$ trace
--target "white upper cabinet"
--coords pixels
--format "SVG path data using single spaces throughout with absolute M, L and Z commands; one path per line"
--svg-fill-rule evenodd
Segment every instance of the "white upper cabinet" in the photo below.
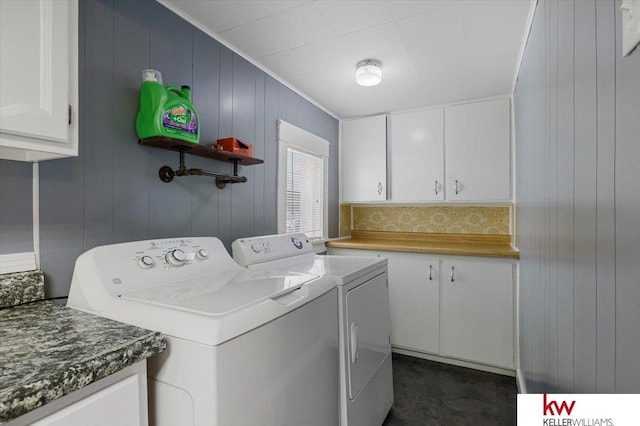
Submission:
M 440 108 L 392 115 L 390 120 L 391 152 L 391 200 L 401 202 L 430 201 L 444 200 L 444 132 L 443 109 Z
M 387 154 L 386 119 L 385 115 L 342 122 L 341 184 L 343 202 L 374 202 L 387 200 L 386 179 L 388 162 L 390 182 L 389 200 L 396 203 L 442 201 L 486 202 L 497 201 L 502 202 L 511 200 L 510 99 L 499 99 L 389 115 L 389 150 Z
M 0 158 L 25 161 L 33 161 L 77 155 L 77 71 L 78 1 L 61 1 L 43 0 L 37 1 L 1 0 L 0 8 Z
M 387 189 L 386 174 L 386 115 L 381 115 L 362 119 L 342 121 L 341 152 L 340 161 L 342 174 L 341 178 L 342 186 L 342 202 L 361 202 L 382 201 L 386 200 Z
M 452 106 L 445 109 L 445 123 L 446 195 L 448 200 L 459 201 L 504 201 L 510 199 L 510 108 L 508 99 L 497 100 Z

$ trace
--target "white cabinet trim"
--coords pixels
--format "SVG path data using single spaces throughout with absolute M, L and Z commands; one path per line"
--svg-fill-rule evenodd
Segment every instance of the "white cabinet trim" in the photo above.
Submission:
M 0 274 L 4 274 L 11 273 L 28 271 L 37 269 L 36 258 L 36 253 L 32 252 L 25 252 L 23 253 L 5 254 L 0 256 Z

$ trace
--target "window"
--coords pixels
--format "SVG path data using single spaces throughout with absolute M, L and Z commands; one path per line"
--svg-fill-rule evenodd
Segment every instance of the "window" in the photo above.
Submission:
M 309 239 L 321 239 L 327 237 L 327 198 L 328 142 L 321 138 L 279 119 L 278 126 L 279 152 L 278 177 L 278 233 L 305 233 Z

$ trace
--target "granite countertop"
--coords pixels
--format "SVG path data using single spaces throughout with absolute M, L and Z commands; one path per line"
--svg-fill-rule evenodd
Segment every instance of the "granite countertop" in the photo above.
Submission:
M 6 422 L 127 367 L 163 351 L 167 346 L 161 334 L 41 300 L 0 310 L 0 423 Z
M 519 258 L 519 252 L 511 246 L 511 236 L 505 235 L 482 235 L 411 233 L 371 231 L 357 231 L 353 230 L 350 238 L 335 240 L 326 243 L 326 247 L 356 249 L 392 251 L 475 256 L 488 257 Z

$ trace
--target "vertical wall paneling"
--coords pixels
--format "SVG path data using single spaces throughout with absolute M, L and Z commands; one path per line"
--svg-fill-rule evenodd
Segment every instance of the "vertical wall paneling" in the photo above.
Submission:
M 33 206 L 32 193 L 32 164 L 22 162 L 6 160 L 0 160 L 0 197 L 0 254 L 6 254 L 28 252 L 34 251 L 33 240 L 33 229 L 32 210 Z
M 146 239 L 149 235 L 149 173 L 152 168 L 148 162 L 147 148 L 136 143 L 137 139 L 133 118 L 137 114 L 139 99 L 139 90 L 142 80 L 142 70 L 150 67 L 149 48 L 150 39 L 149 22 L 149 2 L 133 2 L 126 0 L 115 0 L 113 28 L 113 62 L 112 87 L 114 103 L 107 103 L 112 109 L 112 121 L 107 124 L 111 127 L 113 154 L 113 202 L 113 241 L 128 241 Z M 102 140 L 102 135 L 89 132 L 96 139 L 95 144 Z M 94 99 L 93 89 L 90 85 L 85 92 Z M 86 34 L 100 37 L 102 31 L 92 31 Z M 103 121 L 105 117 L 95 117 Z M 91 185 L 90 191 L 96 189 Z M 93 246 L 87 243 L 86 247 Z
M 289 89 L 279 84 L 278 89 L 278 113 L 280 118 L 290 123 L 295 125 L 294 121 L 293 108 L 291 111 L 287 108 L 288 100 L 288 95 Z
M 331 143 L 330 169 L 337 173 L 338 121 L 319 109 L 153 0 L 87 0 L 80 3 L 80 152 L 79 157 L 41 162 L 40 169 L 41 264 L 46 275 L 47 296 L 67 295 L 75 260 L 80 254 L 96 245 L 133 240 L 196 235 L 217 236 L 228 247 L 235 238 L 276 232 L 276 178 L 277 156 L 276 120 L 293 113 L 306 130 L 316 132 Z M 179 153 L 137 144 L 135 125 L 142 71 L 146 67 L 161 71 L 165 85 L 191 85 L 193 99 L 201 119 L 201 143 L 212 144 L 219 138 L 233 136 L 254 144 L 255 155 L 265 160 L 264 166 L 240 167 L 239 173 L 248 177 L 248 182 L 217 189 L 214 180 L 206 177 L 177 177 L 170 184 L 158 180 L 158 170 L 162 165 L 178 168 Z M 186 166 L 229 173 L 233 170 L 232 164 L 186 155 Z M 330 177 L 329 203 L 335 210 L 329 216 L 331 236 L 338 236 L 338 191 L 336 178 Z M 4 233 L 7 226 L 32 245 L 32 235 L 19 231 L 20 225 L 3 217 L 0 221 L 0 230 Z M 10 204 L 31 210 L 23 195 L 7 194 Z M 15 179 L 22 180 L 21 172 L 2 166 Z M 21 217 L 32 226 L 30 213 Z M 6 193 L 0 190 L 4 202 Z
M 187 85 L 193 87 L 192 74 L 193 49 L 192 34 L 194 28 L 184 20 L 176 18 L 175 14 L 157 2 L 150 1 L 150 23 L 151 27 L 150 42 L 150 67 L 162 72 L 163 84 L 167 86 L 178 86 Z M 156 179 L 150 180 L 149 197 L 149 222 L 151 235 L 162 237 L 170 237 L 191 235 L 191 207 L 192 179 L 178 178 L 169 184 Z M 178 165 L 178 154 L 171 151 L 147 148 L 149 152 L 148 173 L 156 177 L 160 166 L 167 165 L 175 169 Z M 192 157 L 187 155 L 186 166 L 191 167 Z
M 218 138 L 225 138 L 233 136 L 233 108 L 234 104 L 233 93 L 233 58 L 234 54 L 228 48 L 221 46 L 219 57 L 219 76 L 220 80 L 219 97 L 220 95 L 219 105 Z M 230 241 L 232 237 L 232 208 L 231 204 L 232 196 L 232 185 L 227 185 L 224 189 L 220 190 L 218 194 L 219 199 L 218 222 L 218 236 L 223 241 Z M 226 164 L 217 163 L 210 165 L 226 173 L 230 173 L 233 170 L 231 164 Z
M 544 84 L 542 80 L 544 76 L 540 61 L 540 46 L 542 44 L 545 14 L 540 11 L 540 18 L 532 28 L 532 33 L 538 35 L 534 37 L 535 41 L 532 45 L 532 68 L 536 72 L 532 73 L 531 86 L 533 93 L 531 100 L 530 113 L 537 123 L 544 118 L 544 112 L 540 112 L 540 106 L 544 105 L 542 101 Z M 544 378 L 544 372 L 542 366 L 542 361 L 546 351 L 544 335 L 544 315 L 536 315 L 529 318 L 530 335 L 540 342 L 531 355 L 532 371 L 538 372 L 534 382 L 542 382 Z M 540 258 L 534 258 L 529 261 L 528 271 L 540 285 L 530 288 L 530 296 L 529 309 L 533 312 L 544 310 L 540 296 L 544 293 L 540 279 Z M 528 227 L 529 246 L 532 251 L 539 252 L 539 248 L 541 236 L 534 232 L 536 223 L 541 217 L 540 215 L 531 215 Z M 536 157 L 539 153 L 541 144 L 533 144 L 528 147 L 528 157 L 531 161 L 530 168 L 535 171 L 540 165 L 540 160 Z M 537 195 L 540 178 L 529 183 L 527 192 L 534 200 Z M 533 140 L 540 140 L 542 136 L 543 126 L 534 126 L 530 130 Z
M 256 73 L 255 67 L 243 58 L 237 55 L 233 55 L 233 69 L 232 92 L 233 99 L 232 122 L 232 135 L 241 140 L 255 144 L 255 120 L 256 93 L 255 89 Z M 254 167 L 245 167 L 239 166 L 239 172 L 250 180 L 245 184 L 231 185 L 231 192 L 232 196 L 231 205 L 233 213 L 231 230 L 233 235 L 238 235 L 243 237 L 255 235 L 254 225 L 255 203 L 253 187 L 256 183 L 254 177 Z
M 574 87 L 573 78 L 574 72 L 573 47 L 575 42 L 574 33 L 574 1 L 558 2 L 557 37 L 557 80 L 558 84 L 557 95 L 558 124 L 557 131 L 557 155 L 558 159 L 557 180 L 558 203 L 557 208 L 558 232 L 557 237 L 558 263 L 557 294 L 559 310 L 558 315 L 558 375 L 556 380 L 558 388 L 572 391 L 574 387 L 573 361 L 574 357 L 574 296 L 574 229 L 573 225 L 574 209 Z
M 298 95 L 289 88 L 285 88 L 284 92 L 285 94 L 285 106 L 286 110 L 285 114 L 291 119 L 291 123 L 301 128 L 301 120 L 299 119 L 300 113 L 297 103 L 298 99 Z
M 92 22 L 93 30 L 86 35 L 85 63 L 89 64 L 85 70 L 86 93 L 92 101 L 84 103 L 80 112 L 84 114 L 85 134 L 95 135 L 95 143 L 86 144 L 83 157 L 85 168 L 92 171 L 84 176 L 84 220 L 88 225 L 84 231 L 84 246 L 95 246 L 107 244 L 113 240 L 113 212 L 114 134 L 114 103 L 102 101 L 113 97 L 114 81 L 114 0 L 102 0 L 96 7 L 87 11 L 96 10 L 96 19 Z
M 582 0 L 575 2 L 575 38 L 580 41 L 574 44 L 575 65 L 574 69 L 575 141 L 574 199 L 575 203 L 574 220 L 575 257 L 574 262 L 574 300 L 577 308 L 574 312 L 574 351 L 580 355 L 574 358 L 574 375 L 575 391 L 586 392 L 590 389 L 595 389 L 596 353 L 596 192 L 597 183 L 596 176 L 597 167 L 596 160 L 596 85 L 595 0 Z
M 514 154 L 515 162 L 514 170 L 523 171 L 527 168 L 528 163 L 523 160 L 527 157 L 525 150 L 532 145 L 527 141 L 531 136 L 529 129 L 529 121 L 525 120 L 525 116 L 530 112 L 531 97 L 516 96 L 514 100 L 514 112 L 515 122 L 519 125 L 514 128 L 516 140 L 520 142 L 516 145 Z M 531 300 L 530 293 L 530 286 L 520 286 L 518 290 L 519 297 L 518 302 L 518 310 L 520 318 L 519 325 L 518 347 L 530 347 L 530 343 L 523 339 L 530 339 L 531 333 L 528 329 L 525 333 L 524 327 L 528 327 L 531 322 L 529 315 L 532 310 L 529 306 Z M 516 204 L 516 215 L 518 219 L 515 224 L 516 243 L 522 253 L 529 244 L 529 234 L 525 227 L 530 223 L 527 219 L 528 210 L 522 208 L 522 204 Z M 518 89 L 529 92 L 531 78 L 530 73 L 521 73 L 518 80 Z M 515 193 L 523 199 L 527 199 L 528 189 L 521 180 L 516 180 Z M 522 257 L 519 262 L 519 270 L 520 276 L 528 276 L 529 258 Z M 519 362 L 522 369 L 530 364 L 528 352 L 522 351 L 519 355 Z M 522 58 L 521 69 L 529 69 L 531 60 L 530 54 Z M 534 38 L 530 37 L 530 44 Z
M 546 186 L 547 234 L 546 238 L 547 246 L 547 251 L 548 313 L 548 358 L 547 380 L 553 388 L 557 388 L 558 366 L 558 317 L 559 313 L 558 296 L 558 231 L 557 227 L 558 219 L 558 140 L 557 136 L 558 120 L 558 79 L 557 75 L 558 59 L 557 49 L 558 27 L 558 2 L 553 1 L 546 4 L 547 15 L 546 62 L 547 88 L 546 92 L 547 132 L 546 140 L 548 144 L 547 155 L 546 159 L 549 171 Z
M 640 297 L 640 193 L 637 189 L 640 171 L 640 51 L 625 58 L 620 55 L 620 2 L 590 0 L 570 1 L 540 0 L 537 5 L 514 96 L 516 147 L 516 242 L 520 250 L 519 285 L 520 370 L 528 392 L 640 393 L 640 311 L 638 301 Z
M 304 98 L 298 94 L 296 94 L 297 101 L 297 105 L 299 117 L 299 127 L 304 128 L 313 128 L 313 112 L 311 103 L 306 102 Z
M 194 29 L 193 50 L 193 87 L 198 89 L 192 93 L 195 108 L 198 112 L 200 121 L 200 140 L 202 144 L 213 143 L 218 139 L 219 99 L 219 65 L 220 45 L 198 29 Z M 192 213 L 191 218 L 193 235 L 214 236 L 219 234 L 218 212 L 219 208 L 219 191 L 215 185 L 215 180 L 206 178 L 191 179 L 192 189 Z M 219 164 L 208 159 L 195 156 L 189 159 L 194 168 L 201 168 L 205 170 L 217 170 Z
M 638 186 L 640 179 L 640 48 L 636 48 L 628 57 L 621 57 L 621 50 L 619 1 L 616 1 L 615 94 L 615 217 L 616 235 L 615 239 L 616 287 L 616 391 L 624 393 L 640 393 L 640 369 L 637 364 L 640 357 L 640 192 Z
M 611 393 L 615 391 L 615 253 L 615 91 L 615 59 L 617 51 L 615 47 L 615 18 L 616 10 L 613 2 L 596 1 L 596 8 L 597 112 L 597 169 L 596 250 L 596 293 L 597 343 L 596 388 L 598 392 Z
M 255 157 L 264 159 L 265 155 L 265 105 L 266 75 L 263 71 L 255 69 L 255 110 L 254 114 L 255 120 L 254 139 L 252 140 Z M 253 200 L 254 210 L 253 214 L 254 226 L 254 235 L 265 235 L 265 192 L 262 184 L 265 180 L 265 165 L 261 164 L 252 167 L 253 179 L 256 183 L 253 187 Z
M 265 76 L 265 111 L 264 132 L 265 136 L 264 171 L 264 177 L 265 187 L 264 196 L 265 234 L 273 234 L 277 233 L 277 220 L 276 216 L 277 210 L 277 138 L 277 122 L 278 118 L 282 118 L 279 113 L 279 90 L 280 84 L 270 76 Z
M 541 27 L 542 35 L 537 45 L 537 73 L 541 77 L 536 87 L 539 87 L 538 98 L 536 108 L 536 117 L 545 124 L 537 129 L 537 139 L 540 143 L 534 156 L 536 160 L 535 168 L 538 170 L 545 166 L 547 160 L 548 140 L 547 89 L 548 85 L 547 64 L 547 40 L 548 16 L 547 12 L 549 3 L 545 3 L 541 11 Z M 538 319 L 538 329 L 544 342 L 540 349 L 541 353 L 540 362 L 542 366 L 549 366 L 549 284 L 547 271 L 548 267 L 548 249 L 547 242 L 548 232 L 536 234 L 536 249 L 541 255 L 536 264 L 536 274 L 541 284 L 537 289 L 537 305 L 544 313 L 543 317 Z M 542 195 L 548 187 L 549 175 L 544 175 L 536 182 L 535 193 L 537 198 L 542 198 L 543 202 L 541 214 L 537 215 L 537 227 L 547 230 L 548 208 L 548 199 Z M 542 380 L 548 380 L 549 373 L 547 368 L 542 368 Z

